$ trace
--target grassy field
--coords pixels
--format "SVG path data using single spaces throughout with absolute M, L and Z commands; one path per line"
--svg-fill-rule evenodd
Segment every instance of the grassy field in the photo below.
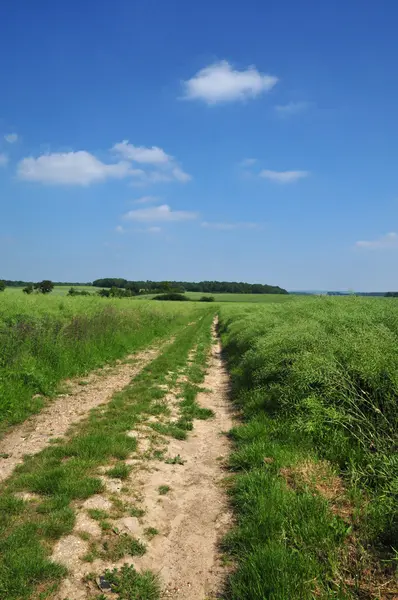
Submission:
M 216 303 L 155 302 L 141 298 L 109 300 L 97 297 L 27 296 L 10 289 L 0 295 L 0 430 L 42 408 L 46 396 L 54 394 L 63 378 L 84 374 L 99 366 L 174 335 L 176 339 L 120 393 L 111 400 L 104 413 L 97 409 L 65 438 L 23 463 L 0 492 L 0 597 L 13 599 L 46 597 L 32 595 L 37 585 L 50 589 L 66 572 L 47 558 L 55 541 L 73 530 L 75 502 L 101 491 L 97 468 L 112 461 L 111 475 L 122 479 L 130 472 L 124 460 L 134 449 L 135 440 L 124 435 L 145 414 L 155 414 L 164 395 L 164 380 L 185 367 L 178 421 L 151 424 L 154 433 L 184 440 L 195 418 L 211 418 L 211 411 L 199 408 L 195 400 L 211 341 L 210 326 L 214 313 L 220 313 L 220 331 L 232 385 L 232 399 L 238 411 L 237 424 L 229 434 L 234 446 L 228 464 L 231 473 L 226 482 L 235 516 L 235 524 L 222 543 L 226 558 L 235 565 L 224 589 L 226 600 L 314 600 L 370 600 L 394 597 L 398 541 L 398 351 L 398 299 L 349 298 L 216 294 Z M 141 598 L 159 598 L 159 586 L 155 576 L 143 583 L 136 572 L 128 574 L 154 593 Z M 15 496 L 15 492 L 39 493 L 41 501 L 29 504 Z M 146 551 L 132 543 L 117 552 L 128 553 Z M 204 294 L 188 294 L 196 301 Z
M 202 296 L 213 296 L 217 302 L 250 302 L 257 303 L 282 302 L 294 299 L 294 297 L 286 294 L 239 294 L 221 293 L 187 292 L 185 295 L 194 301 L 199 301 Z M 67 296 L 70 286 L 55 286 L 50 296 Z M 22 288 L 14 287 L 9 287 L 5 289 L 4 295 L 12 294 L 13 296 L 16 294 L 24 296 Z M 92 286 L 76 286 L 76 290 L 80 291 L 84 290 L 94 295 L 100 289 Z M 153 294 L 138 296 L 131 299 L 138 300 L 151 300 L 155 295 Z
M 176 328 L 189 321 L 194 313 L 203 309 L 197 305 L 187 303 L 183 307 L 170 303 L 143 302 L 139 303 L 128 300 L 111 300 L 94 297 L 65 298 L 54 295 L 24 295 L 6 291 L 0 295 L 0 426 L 9 423 L 17 423 L 42 407 L 43 397 L 53 394 L 62 379 L 87 372 L 92 369 L 143 347 L 156 340 L 171 334 Z
M 237 563 L 237 569 L 230 579 L 227 597 L 234 600 L 338 598 L 387 598 L 393 596 L 398 542 L 398 433 L 397 408 L 398 386 L 398 301 L 352 298 L 309 298 L 299 302 L 251 306 L 221 306 L 222 338 L 231 370 L 234 400 L 244 421 L 232 431 L 235 449 L 230 459 L 230 467 L 236 474 L 231 483 L 231 499 L 238 523 L 224 541 L 225 549 Z

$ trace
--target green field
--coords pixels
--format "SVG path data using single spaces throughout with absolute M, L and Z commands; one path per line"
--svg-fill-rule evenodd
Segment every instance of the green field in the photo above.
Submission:
M 233 451 L 227 460 L 226 483 L 235 523 L 222 542 L 223 561 L 235 565 L 225 580 L 225 600 L 370 600 L 393 597 L 398 545 L 398 300 L 354 297 L 300 297 L 284 295 L 215 294 L 216 303 L 182 302 L 156 302 L 144 297 L 111 300 L 98 297 L 64 297 L 60 294 L 26 296 L 19 290 L 9 288 L 0 295 L 0 427 L 3 431 L 41 409 L 65 378 L 83 374 L 134 351 L 169 340 L 169 344 L 124 391 L 114 395 L 104 414 L 93 411 L 77 430 L 22 465 L 0 493 L 0 527 L 5 541 L 0 541 L 0 595 L 15 600 L 32 598 L 38 584 L 49 585 L 63 577 L 66 571 L 47 559 L 53 543 L 73 529 L 75 501 L 97 493 L 102 487 L 94 469 L 114 459 L 112 474 L 123 479 L 130 471 L 124 462 L 136 443 L 124 433 L 145 414 L 171 410 L 156 401 L 166 396 L 165 383 L 184 369 L 179 418 L 153 425 L 156 433 L 184 440 L 197 418 L 211 418 L 212 411 L 194 404 L 211 344 L 210 323 L 217 312 L 219 316 L 219 330 L 231 382 L 231 400 L 237 411 L 236 425 L 229 434 Z M 43 495 L 39 505 L 28 505 L 14 497 L 15 490 Z M 159 589 L 155 575 L 150 581 L 154 595 L 132 596 L 159 599 Z M 195 301 L 208 294 L 187 294 Z

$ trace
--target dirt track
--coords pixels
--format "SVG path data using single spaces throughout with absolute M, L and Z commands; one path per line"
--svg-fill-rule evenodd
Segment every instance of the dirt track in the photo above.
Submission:
M 168 464 L 163 461 L 147 460 L 143 458 L 150 445 L 151 429 L 142 428 L 138 434 L 139 446 L 136 456 L 127 462 L 135 466 L 127 483 L 128 491 L 118 484 L 117 480 L 109 481 L 107 492 L 91 498 L 77 508 L 77 522 L 73 534 L 59 540 L 54 550 L 53 558 L 69 567 L 69 575 L 55 596 L 55 600 L 86 600 L 98 591 L 93 583 L 84 582 L 84 576 L 91 572 L 101 573 L 130 562 L 139 571 L 149 569 L 159 574 L 162 587 L 162 598 L 171 598 L 185 600 L 206 600 L 219 597 L 225 577 L 225 568 L 221 564 L 218 543 L 228 527 L 231 517 L 227 504 L 225 490 L 221 484 L 225 473 L 222 466 L 223 458 L 229 453 L 229 443 L 224 433 L 233 425 L 228 399 L 228 376 L 222 362 L 220 344 L 218 340 L 212 347 L 211 360 L 203 386 L 208 391 L 199 393 L 197 400 L 201 406 L 213 409 L 216 417 L 203 421 L 195 421 L 194 428 L 186 440 L 170 440 L 166 454 L 171 457 L 180 455 L 185 464 Z M 127 516 L 112 520 L 112 527 L 144 541 L 148 551 L 141 557 L 127 557 L 116 563 L 111 563 L 99 558 L 90 563 L 79 560 L 88 552 L 89 544 L 78 536 L 86 531 L 100 544 L 102 534 L 98 524 L 87 516 L 87 508 L 110 509 L 115 495 L 125 502 L 139 505 L 146 511 L 142 518 Z M 150 542 L 145 537 L 145 529 L 149 527 L 156 528 L 159 533 Z M 170 491 L 164 495 L 159 495 L 159 486 L 170 486 Z M 171 393 L 169 400 L 173 402 Z

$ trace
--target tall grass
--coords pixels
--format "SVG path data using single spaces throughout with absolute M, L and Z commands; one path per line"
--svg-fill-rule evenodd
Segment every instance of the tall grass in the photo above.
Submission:
M 243 307 L 222 306 L 221 327 L 233 379 L 234 398 L 241 409 L 246 424 L 232 431 L 237 450 L 231 459 L 231 468 L 246 471 L 236 479 L 231 494 L 240 518 L 239 526 L 229 539 L 229 548 L 240 557 L 240 566 L 232 582 L 232 598 L 313 598 L 314 589 L 320 597 L 352 598 L 347 578 L 338 573 L 341 556 L 339 548 L 354 534 L 360 547 L 389 563 L 398 547 L 398 410 L 398 302 L 353 298 L 308 298 L 285 304 Z M 308 460 L 327 460 L 344 478 L 345 485 L 352 497 L 359 498 L 360 520 L 354 525 L 325 512 L 325 501 L 316 495 L 287 489 L 281 473 Z
M 136 351 L 156 339 L 168 335 L 177 327 L 191 318 L 192 312 L 200 309 L 193 307 L 177 307 L 167 303 L 160 306 L 148 302 L 136 303 L 125 300 L 109 300 L 98 298 L 63 298 L 38 296 L 20 297 L 3 294 L 0 299 L 0 424 L 19 422 L 42 406 L 42 397 L 53 393 L 61 379 L 86 372 L 108 361 L 121 357 L 126 353 Z

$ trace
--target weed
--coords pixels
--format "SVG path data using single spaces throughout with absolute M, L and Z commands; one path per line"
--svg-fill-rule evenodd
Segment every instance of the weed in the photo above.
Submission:
M 171 489 L 170 486 L 166 485 L 161 485 L 160 487 L 159 485 L 158 491 L 160 495 L 166 495 L 170 490 Z
M 171 457 L 166 459 L 165 462 L 167 464 L 175 464 L 184 465 L 186 461 L 182 459 L 180 455 L 179 454 L 171 458 Z
M 145 514 L 145 510 L 140 508 L 135 507 L 131 507 L 129 512 L 131 516 L 139 518 L 143 516 Z

